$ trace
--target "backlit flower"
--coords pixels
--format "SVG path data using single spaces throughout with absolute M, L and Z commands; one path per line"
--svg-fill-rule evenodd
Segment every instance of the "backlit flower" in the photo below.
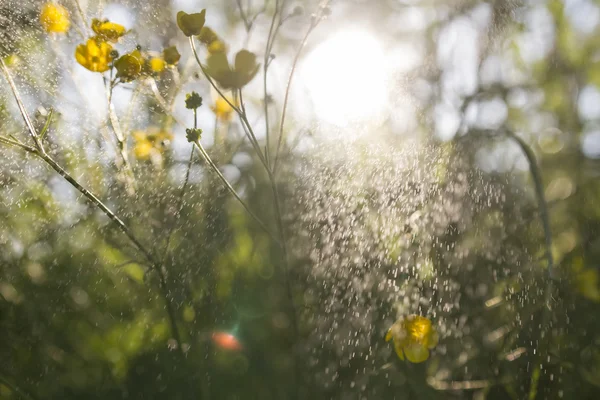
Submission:
M 155 164 L 160 165 L 162 162 L 162 155 L 165 149 L 173 137 L 171 133 L 154 129 L 150 129 L 148 132 L 138 131 L 133 132 L 133 135 L 135 143 L 133 150 L 136 158 L 140 160 L 150 160 Z
M 192 36 L 199 35 L 204 25 L 205 21 L 206 10 L 204 9 L 199 13 L 188 14 L 180 10 L 177 14 L 177 22 L 178 26 L 185 36 Z
M 198 35 L 198 39 L 205 45 L 207 49 L 210 54 L 221 53 L 226 53 L 226 47 L 225 43 L 221 40 L 211 28 L 207 26 L 204 26 L 201 31 L 200 35 Z
M 102 21 L 95 18 L 92 21 L 91 28 L 96 34 L 98 38 L 105 41 L 116 42 L 123 36 L 128 32 L 122 25 L 105 20 Z
M 63 33 L 67 32 L 70 26 L 69 12 L 66 8 L 58 4 L 51 3 L 47 3 L 42 6 L 40 14 L 40 22 L 45 31 L 49 33 Z
M 386 341 L 393 340 L 394 346 L 396 353 L 401 360 L 406 359 L 413 363 L 418 363 L 423 362 L 429 358 L 429 350 L 434 348 L 438 342 L 438 335 L 430 320 L 424 317 L 415 315 L 412 315 L 405 318 L 400 319 L 394 323 L 385 336 Z
M 214 105 L 211 108 L 211 109 L 219 120 L 224 122 L 230 120 L 234 110 L 226 100 L 219 96 L 216 100 Z M 234 100 L 230 98 L 227 99 L 234 105 Z
M 109 65 L 112 60 L 111 52 L 112 50 L 112 46 L 104 41 L 100 41 L 94 38 L 90 38 L 87 43 L 78 45 L 75 52 L 75 56 L 78 63 L 89 70 L 95 72 L 104 72 L 109 69 Z
M 221 52 L 211 53 L 207 61 L 207 73 L 215 80 L 216 80 L 223 89 L 240 89 L 252 80 L 259 70 L 259 64 L 256 63 L 256 55 L 246 50 L 241 50 L 236 55 L 234 65 L 230 66 L 225 53 Z

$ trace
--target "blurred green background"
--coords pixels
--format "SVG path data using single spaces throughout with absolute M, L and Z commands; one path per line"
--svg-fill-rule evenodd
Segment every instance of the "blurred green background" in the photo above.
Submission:
M 278 232 L 271 184 L 236 115 L 215 115 L 217 95 L 204 79 L 176 22 L 176 12 L 207 10 L 207 22 L 233 52 L 246 47 L 263 59 L 271 21 L 280 26 L 274 40 L 265 97 L 263 69 L 244 91 L 247 110 L 262 147 L 275 151 L 288 77 L 305 32 L 323 11 L 324 2 L 282 0 L 170 1 L 59 1 L 70 12 L 71 26 L 67 34 L 47 34 L 38 23 L 43 2 L 0 0 L 0 50 L 38 130 L 44 125 L 50 109 L 55 111 L 44 143 L 54 159 L 119 215 L 146 247 L 164 261 L 167 291 L 161 291 L 159 276 L 111 221 L 41 160 L 12 147 L 0 145 L 0 399 L 597 399 L 600 391 L 600 0 L 335 0 L 303 48 L 291 90 L 276 185 L 281 196 L 288 265 L 282 249 L 242 208 L 203 161 L 194 155 L 187 191 L 180 198 L 191 146 L 184 137 L 194 117 L 184 106 L 185 93 L 197 91 L 205 100 L 197 115 L 204 145 L 226 177 L 271 231 Z M 91 19 L 107 17 L 131 30 L 116 47 L 122 55 L 136 47 L 157 53 L 174 44 L 183 56 L 177 66 L 154 77 L 117 86 L 112 99 L 125 133 L 137 186 L 135 194 L 127 191 L 118 166 L 102 77 L 75 63 L 74 48 L 84 42 Z M 426 316 L 441 335 L 428 361 L 417 365 L 399 360 L 383 336 L 396 320 L 411 313 Z M 522 150 L 506 132 L 513 132 L 533 149 L 541 173 L 550 222 L 554 271 L 549 279 L 543 224 L 529 164 Z M 0 135 L 29 140 L 7 80 L 0 82 Z M 164 300 L 172 304 L 182 343 L 175 341 Z M 266 143 L 264 107 L 269 111 L 270 143 Z M 166 132 L 161 142 L 144 142 L 155 132 Z

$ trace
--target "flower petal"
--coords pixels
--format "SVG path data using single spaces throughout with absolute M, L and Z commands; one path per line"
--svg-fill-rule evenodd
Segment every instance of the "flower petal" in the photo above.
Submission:
M 407 359 L 413 363 L 420 363 L 426 361 L 429 357 L 429 350 L 424 346 L 417 344 L 411 344 L 403 349 Z
M 400 359 L 404 361 L 405 359 L 403 348 L 400 344 L 395 342 L 394 344 L 394 348 L 397 355 Z

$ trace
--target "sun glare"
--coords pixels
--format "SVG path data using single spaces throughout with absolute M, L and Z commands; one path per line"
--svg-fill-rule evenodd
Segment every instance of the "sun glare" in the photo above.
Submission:
M 371 34 L 361 31 L 343 31 L 326 40 L 315 48 L 307 57 L 301 68 L 302 79 L 309 94 L 318 118 L 323 121 L 340 126 L 350 123 L 365 122 L 380 116 L 387 102 L 386 77 L 387 79 L 386 58 L 381 43 Z

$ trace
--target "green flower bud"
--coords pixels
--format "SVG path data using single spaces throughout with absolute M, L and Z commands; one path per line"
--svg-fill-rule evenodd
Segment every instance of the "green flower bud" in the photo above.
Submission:
M 186 103 L 186 108 L 189 109 L 194 110 L 198 108 L 202 105 L 202 98 L 198 93 L 194 92 L 186 94 L 185 105 Z
M 186 137 L 189 143 L 194 143 L 200 140 L 202 132 L 202 129 L 196 128 L 192 129 L 188 128 L 187 130 L 186 128 Z

